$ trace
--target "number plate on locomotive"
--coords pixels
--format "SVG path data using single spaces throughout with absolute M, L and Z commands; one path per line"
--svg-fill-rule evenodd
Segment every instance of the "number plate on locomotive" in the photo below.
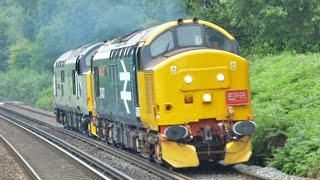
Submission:
M 226 91 L 226 104 L 229 105 L 244 105 L 249 104 L 249 97 L 248 97 L 249 95 L 248 90 L 228 90 L 230 91 Z

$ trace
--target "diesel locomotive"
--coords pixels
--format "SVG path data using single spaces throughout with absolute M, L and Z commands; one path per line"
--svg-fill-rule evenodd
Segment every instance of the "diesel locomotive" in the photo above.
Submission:
M 239 47 L 236 41 L 230 34 L 220 27 L 211 23 L 194 18 L 190 20 L 179 20 L 166 23 L 143 30 L 139 30 L 104 42 L 87 45 L 67 52 L 57 59 L 54 65 L 53 85 L 54 91 L 55 112 L 57 121 L 65 127 L 85 132 L 111 144 L 135 151 L 147 158 L 151 158 L 159 163 L 169 165 L 175 168 L 197 167 L 202 160 L 223 160 L 225 164 L 234 164 L 248 161 L 252 152 L 250 137 L 254 132 L 256 127 L 251 110 L 250 98 L 248 61 L 239 56 Z

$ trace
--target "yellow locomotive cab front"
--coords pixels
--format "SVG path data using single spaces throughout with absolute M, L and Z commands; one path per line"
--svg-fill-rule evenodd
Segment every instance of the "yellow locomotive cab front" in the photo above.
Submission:
M 156 129 L 160 126 L 160 133 L 165 135 L 169 140 L 178 134 L 183 133 L 187 134 L 180 139 L 176 139 L 162 143 L 162 158 L 171 165 L 177 168 L 198 166 L 199 160 L 212 159 L 220 159 L 225 160 L 225 164 L 233 164 L 247 161 L 251 155 L 251 143 L 248 135 L 254 131 L 255 123 L 246 123 L 236 126 L 244 134 L 234 132 L 233 126 L 238 122 L 242 121 L 247 122 L 252 116 L 251 112 L 248 75 L 248 62 L 239 56 L 231 53 L 217 50 L 205 49 L 197 49 L 173 55 L 157 65 L 151 68 L 152 72 L 141 73 L 139 77 L 141 82 L 145 83 L 145 93 L 154 95 L 148 99 L 142 99 L 148 104 L 154 104 L 154 108 L 149 109 L 141 107 L 141 116 L 150 127 L 150 129 Z M 249 126 L 249 130 L 241 130 L 247 126 Z
M 155 103 L 159 108 L 157 114 L 161 117 L 157 119 L 158 125 L 183 124 L 187 124 L 193 122 L 197 122 L 202 119 L 214 119 L 222 121 L 228 119 L 228 106 L 226 103 L 226 93 L 228 90 L 249 90 L 248 62 L 239 56 L 227 52 L 216 50 L 202 49 L 200 50 L 195 50 L 182 53 L 173 56 L 153 69 L 154 84 L 155 94 Z M 247 92 L 246 97 L 247 102 L 236 106 L 232 106 L 234 111 L 233 120 L 247 120 L 251 114 L 251 107 L 249 103 L 249 93 Z M 204 97 L 206 94 L 211 96 L 211 100 L 205 101 Z M 188 102 L 184 99 L 188 97 L 192 98 L 193 102 Z M 166 106 L 170 105 L 171 109 Z M 190 77 L 190 82 L 187 81 Z

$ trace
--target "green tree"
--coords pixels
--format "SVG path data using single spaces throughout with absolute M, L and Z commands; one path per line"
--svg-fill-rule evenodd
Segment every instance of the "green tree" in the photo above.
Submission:
M 265 1 L 259 0 L 215 0 L 211 1 L 205 0 L 199 0 L 195 1 L 191 0 L 186 0 L 188 16 L 196 16 L 208 20 L 221 26 L 233 34 L 240 43 L 247 51 L 256 52 L 269 53 L 280 52 L 285 50 L 301 52 L 319 52 L 320 42 L 320 7 L 317 0 L 301 0 L 297 1 L 293 0 L 284 0 L 280 1 L 276 0 Z
M 52 77 L 51 73 L 40 73 L 36 71 L 28 69 L 20 69 L 18 70 L 12 70 L 6 73 L 0 73 L 0 97 L 8 100 L 12 100 L 21 101 L 27 103 L 34 106 L 41 95 L 41 92 L 47 90 L 45 89 L 51 86 L 51 82 Z
M 164 23 L 168 21 L 176 20 L 180 18 L 185 18 L 187 17 L 185 9 L 186 9 L 185 5 L 187 5 L 181 0 L 164 0 L 160 1 L 156 0 L 142 0 L 141 3 L 142 10 L 141 14 L 143 15 L 143 27 L 149 27 L 157 25 Z
M 33 57 L 34 51 L 33 44 L 32 44 L 26 40 L 24 40 L 18 42 L 10 48 L 9 63 L 9 67 L 12 69 L 18 69 L 31 68 L 31 63 L 33 59 L 34 55 Z
M 8 40 L 7 39 L 6 30 L 8 26 L 7 25 L 4 21 L 0 19 L 0 72 L 6 71 L 7 69 L 8 50 L 6 45 Z M 0 17 L 1 19 L 1 15 Z

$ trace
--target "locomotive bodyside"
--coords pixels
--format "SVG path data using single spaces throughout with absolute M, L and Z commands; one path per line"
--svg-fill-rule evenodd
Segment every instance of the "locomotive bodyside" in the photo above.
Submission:
M 54 92 L 54 105 L 57 121 L 63 123 L 64 126 L 68 126 L 73 128 L 78 129 L 84 116 L 89 116 L 93 111 L 93 96 L 90 94 L 92 86 L 91 79 L 92 78 L 91 71 L 91 58 L 95 50 L 103 43 L 98 43 L 96 44 L 84 46 L 74 50 L 69 51 L 64 54 L 55 62 L 54 69 L 54 76 L 53 80 Z

